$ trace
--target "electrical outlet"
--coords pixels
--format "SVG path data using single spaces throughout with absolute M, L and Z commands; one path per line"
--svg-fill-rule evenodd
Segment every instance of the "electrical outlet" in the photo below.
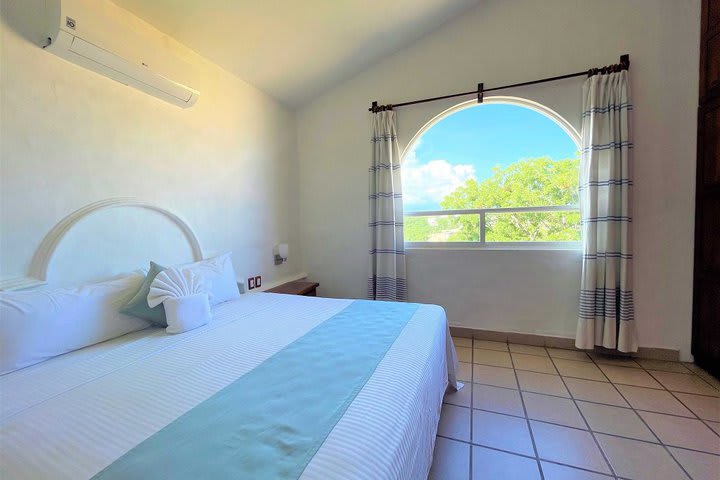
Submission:
M 262 285 L 262 278 L 259 274 L 258 276 L 255 276 L 255 286 L 256 288 L 260 288 Z
M 255 288 L 255 278 L 253 277 L 249 277 L 247 280 L 248 285 L 248 289 L 251 290 Z

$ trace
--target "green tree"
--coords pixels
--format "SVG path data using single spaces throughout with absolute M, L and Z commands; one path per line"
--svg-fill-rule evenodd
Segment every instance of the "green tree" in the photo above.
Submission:
M 495 167 L 493 176 L 481 182 L 471 178 L 441 201 L 441 209 L 470 209 L 562 205 L 576 205 L 578 201 L 578 159 L 569 159 L 554 161 L 546 157 L 518 161 L 504 168 Z M 526 212 L 522 213 L 487 213 L 486 218 L 486 241 L 492 242 L 515 241 L 576 241 L 580 239 L 580 217 L 578 212 Z M 405 237 L 407 241 L 479 241 L 479 219 L 477 215 L 439 216 L 431 221 L 428 217 L 405 217 Z
M 491 177 L 479 183 L 474 179 L 470 179 L 444 198 L 441 203 L 442 209 L 469 209 L 561 205 L 575 205 L 578 201 L 578 159 L 552 160 L 546 157 L 518 161 L 504 168 L 496 167 Z M 580 239 L 580 220 L 578 212 L 529 212 L 525 213 L 490 213 L 486 215 L 486 241 L 571 241 Z M 457 217 L 448 217 L 449 228 L 452 232 L 449 241 L 479 241 L 478 217 L 474 215 L 464 215 Z
M 428 241 L 434 232 L 434 228 L 428 221 L 427 217 L 411 216 L 404 216 L 404 235 L 405 241 L 414 242 Z

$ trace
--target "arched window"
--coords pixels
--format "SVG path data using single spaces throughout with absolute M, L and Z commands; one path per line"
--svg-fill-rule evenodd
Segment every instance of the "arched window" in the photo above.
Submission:
M 580 217 L 578 206 L 579 136 L 574 128 L 555 112 L 537 103 L 514 97 L 490 97 L 482 104 L 467 102 L 441 113 L 416 134 L 403 155 L 402 169 L 405 241 L 414 246 L 466 245 L 485 247 L 516 245 L 545 246 L 578 246 L 580 239 Z

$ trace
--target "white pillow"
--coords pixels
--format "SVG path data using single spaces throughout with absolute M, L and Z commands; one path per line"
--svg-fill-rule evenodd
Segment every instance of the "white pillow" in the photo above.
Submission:
M 150 322 L 119 313 L 119 309 L 128 302 L 139 288 L 143 280 L 142 275 L 132 275 L 105 282 L 69 288 L 12 292 L 0 292 L 0 375 L 32 365 L 62 354 L 148 327 Z
M 162 303 L 164 308 L 168 325 L 166 329 L 166 333 L 180 333 L 197 328 L 208 323 L 211 317 L 210 307 L 208 299 L 208 281 L 195 271 L 173 267 L 160 272 L 151 283 L 147 299 L 148 305 L 153 308 Z
M 192 294 L 194 295 L 166 299 L 163 303 L 166 314 L 168 326 L 165 331 L 170 334 L 176 334 L 185 332 L 199 327 L 208 324 L 211 318 L 211 312 L 207 293 Z
M 181 271 L 191 270 L 203 277 L 209 283 L 209 300 L 211 307 L 227 301 L 241 298 L 231 259 L 231 253 L 226 253 L 209 259 L 182 265 L 176 267 Z

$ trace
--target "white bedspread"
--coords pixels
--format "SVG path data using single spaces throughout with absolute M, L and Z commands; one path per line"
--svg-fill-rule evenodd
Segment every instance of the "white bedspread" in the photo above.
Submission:
M 252 294 L 214 308 L 212 322 L 198 329 L 179 335 L 167 335 L 163 329 L 149 329 L 89 347 L 13 373 L 0 377 L 0 479 L 78 479 L 91 477 L 127 451 L 348 305 L 351 301 L 271 294 Z M 442 308 L 425 304 L 418 309 L 376 370 L 302 474 L 302 479 L 424 479 L 429 470 L 442 399 L 448 381 L 455 382 L 456 357 Z

